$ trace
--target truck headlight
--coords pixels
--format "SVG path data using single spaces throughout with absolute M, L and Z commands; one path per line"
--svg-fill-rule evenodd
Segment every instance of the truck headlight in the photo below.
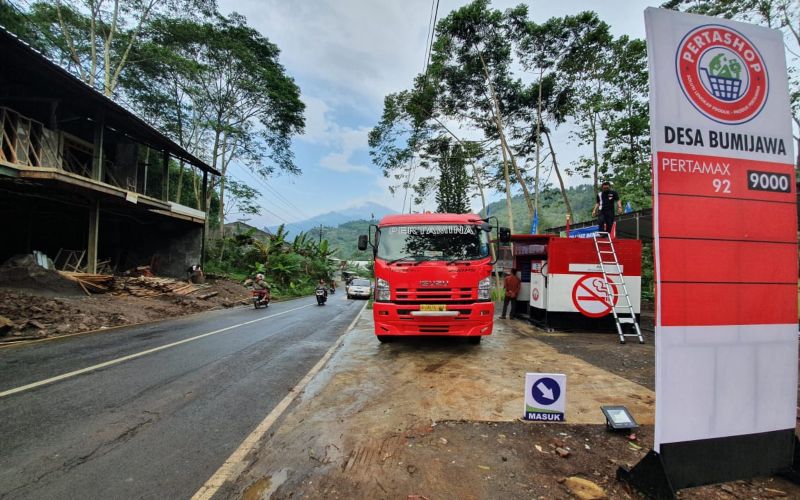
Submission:
M 477 299 L 480 301 L 489 301 L 491 297 L 491 277 L 487 277 L 479 281 L 478 286 L 478 295 Z
M 375 289 L 375 301 L 380 302 L 388 302 L 390 299 L 390 289 L 389 282 L 385 280 L 378 278 Z

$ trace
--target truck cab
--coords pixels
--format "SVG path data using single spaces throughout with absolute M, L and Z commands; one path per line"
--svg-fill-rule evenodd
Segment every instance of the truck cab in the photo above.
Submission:
M 365 250 L 370 244 L 374 254 L 375 287 L 373 311 L 376 337 L 383 343 L 402 336 L 434 335 L 439 336 L 465 336 L 474 344 L 480 343 L 481 337 L 492 334 L 494 307 L 491 297 L 491 274 L 493 262 L 490 253 L 490 233 L 492 226 L 476 214 L 425 214 L 386 215 L 375 227 L 374 239 L 364 235 L 359 238 L 359 248 Z

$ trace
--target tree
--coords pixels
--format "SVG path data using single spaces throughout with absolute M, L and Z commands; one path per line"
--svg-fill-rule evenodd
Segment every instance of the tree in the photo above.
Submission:
M 612 56 L 616 64 L 608 76 L 609 80 L 614 82 L 607 92 L 607 98 L 611 111 L 602 124 L 605 133 L 603 159 L 603 170 L 607 178 L 615 182 L 615 188 L 637 208 L 650 207 L 652 200 L 652 178 L 650 158 L 650 142 L 647 57 L 644 41 L 624 36 L 614 42 L 612 49 Z
M 599 19 L 594 12 L 584 12 L 574 16 L 567 16 L 560 20 L 560 29 L 569 41 L 565 46 L 565 53 L 557 61 L 557 70 L 570 88 L 573 102 L 569 114 L 578 126 L 573 135 L 581 145 L 591 146 L 591 156 L 582 156 L 575 170 L 578 174 L 591 179 L 595 193 L 599 190 L 599 176 L 601 168 L 601 153 L 600 148 L 602 124 L 607 114 L 608 108 L 606 97 L 609 88 L 613 83 L 613 78 L 609 78 L 609 74 L 617 64 L 611 53 L 612 38 L 607 24 Z
M 661 7 L 711 16 L 716 16 L 759 24 L 783 31 L 789 79 L 789 90 L 793 121 L 795 125 L 796 159 L 795 167 L 800 170 L 800 3 L 796 0 L 668 0 Z
M 216 0 L 56 0 L 35 2 L 30 5 L 30 17 L 46 39 L 50 40 L 48 55 L 56 54 L 57 58 L 89 85 L 109 96 L 115 95 L 122 74 L 130 60 L 131 52 L 138 43 L 150 20 L 158 16 L 192 15 L 206 13 L 216 9 Z
M 469 213 L 470 209 L 468 196 L 469 178 L 466 171 L 464 153 L 460 144 L 452 145 L 451 140 L 445 136 L 432 142 L 428 145 L 427 152 L 432 161 L 438 165 L 439 178 L 436 196 L 437 212 L 444 213 Z
M 198 59 L 204 70 L 198 73 L 198 85 L 209 120 L 208 124 L 213 140 L 210 163 L 224 174 L 212 184 L 211 189 L 218 188 L 221 207 L 225 202 L 225 174 L 233 161 L 240 161 L 250 166 L 256 174 L 266 178 L 277 169 L 295 175 L 301 171 L 294 163 L 290 137 L 303 132 L 304 124 L 303 112 L 304 108 L 299 89 L 278 61 L 279 49 L 247 24 L 244 18 L 235 14 L 227 18 L 217 15 L 213 22 L 205 23 L 186 41 L 198 45 Z
M 197 21 L 160 18 L 150 23 L 146 35 L 132 53 L 132 59 L 127 69 L 122 75 L 121 82 L 126 94 L 137 106 L 144 117 L 185 149 L 197 157 L 208 160 L 210 152 L 205 145 L 211 142 L 211 131 L 208 126 L 209 118 L 198 83 L 198 75 L 205 67 L 196 60 L 198 49 L 197 44 L 185 43 L 200 25 Z M 191 187 L 196 209 L 202 207 L 198 170 L 192 166 L 193 173 Z M 181 200 L 185 164 L 181 160 L 179 167 L 177 200 Z
M 261 214 L 262 208 L 258 201 L 259 192 L 251 186 L 231 178 L 227 182 L 229 196 L 225 216 L 233 215 L 256 216 Z
M 224 226 L 228 169 L 233 162 L 241 162 L 265 180 L 276 171 L 298 174 L 301 170 L 295 165 L 291 148 L 291 136 L 302 133 L 304 126 L 304 105 L 300 99 L 299 89 L 278 61 L 279 49 L 247 24 L 246 19 L 236 14 L 226 17 L 216 14 L 209 20 L 200 22 L 190 19 L 167 19 L 154 22 L 147 45 L 140 50 L 144 56 L 130 73 L 130 92 L 149 114 L 155 115 L 178 142 L 222 172 L 222 176 L 211 181 L 208 192 L 217 191 L 221 208 L 219 226 Z
M 499 141 L 504 170 L 510 167 L 523 192 L 531 218 L 534 209 L 525 179 L 520 170 L 508 137 L 506 127 L 515 121 L 522 110 L 519 105 L 522 88 L 521 81 L 513 76 L 511 50 L 512 30 L 501 11 L 490 9 L 488 0 L 475 0 L 469 4 L 452 12 L 438 23 L 429 73 L 432 80 L 438 87 L 439 107 L 443 115 L 455 120 L 464 121 L 481 130 L 489 138 L 495 138 Z M 505 175 L 507 196 L 510 197 L 510 175 Z

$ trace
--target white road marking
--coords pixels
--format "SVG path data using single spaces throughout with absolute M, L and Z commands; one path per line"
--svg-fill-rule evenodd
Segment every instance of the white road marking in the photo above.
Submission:
M 346 330 L 337 341 L 305 376 L 266 417 L 241 444 L 206 483 L 193 495 L 191 500 L 206 500 L 211 499 L 226 481 L 236 479 L 244 470 L 246 466 L 245 459 L 250 452 L 255 450 L 259 442 L 267 433 L 271 427 L 328 361 L 334 352 L 342 343 L 347 333 L 351 331 L 366 307 L 366 302 Z
M 240 327 L 262 321 L 292 312 L 315 304 L 312 303 L 285 311 L 245 322 L 230 326 L 200 335 L 182 340 L 115 359 L 95 365 L 63 374 L 19 387 L 0 392 L 0 398 L 4 397 L 70 378 L 86 373 L 110 366 L 137 358 L 210 336 Z

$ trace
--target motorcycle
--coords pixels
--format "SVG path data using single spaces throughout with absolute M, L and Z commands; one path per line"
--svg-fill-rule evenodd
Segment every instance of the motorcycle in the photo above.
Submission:
M 323 288 L 316 288 L 315 292 L 317 303 L 320 306 L 324 305 L 327 299 L 327 294 L 325 289 Z
M 268 307 L 271 298 L 269 290 L 259 289 L 254 289 L 252 293 L 252 298 L 254 306 L 257 310 L 261 307 Z
M 335 293 L 335 289 L 336 288 L 332 287 L 328 290 L 330 290 L 330 294 L 334 294 Z

